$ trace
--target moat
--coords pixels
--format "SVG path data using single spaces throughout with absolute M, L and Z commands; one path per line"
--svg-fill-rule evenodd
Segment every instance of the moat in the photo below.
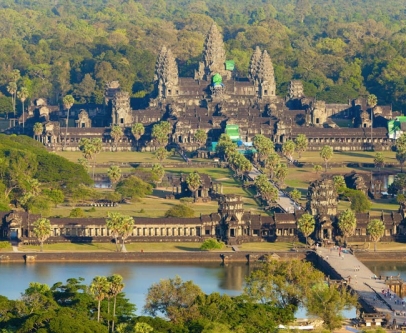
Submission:
M 206 293 L 218 292 L 230 295 L 239 295 L 243 289 L 244 280 L 252 268 L 244 263 L 234 263 L 223 266 L 217 263 L 129 263 L 55 263 L 11 264 L 2 263 L 0 273 L 0 294 L 12 299 L 17 299 L 24 290 L 28 287 L 29 283 L 35 281 L 51 285 L 59 281 L 65 282 L 69 277 L 83 277 L 87 285 L 95 275 L 110 275 L 117 273 L 123 276 L 126 285 L 124 291 L 129 300 L 137 305 L 137 313 L 141 314 L 145 296 L 151 284 L 162 279 L 174 277 L 178 275 L 184 280 L 192 280 Z M 400 262 L 365 262 L 366 266 L 378 275 L 396 275 L 400 272 L 401 278 L 406 279 L 406 263 Z M 346 312 L 347 317 L 355 317 L 355 310 Z M 296 315 L 301 318 L 306 315 L 304 309 Z

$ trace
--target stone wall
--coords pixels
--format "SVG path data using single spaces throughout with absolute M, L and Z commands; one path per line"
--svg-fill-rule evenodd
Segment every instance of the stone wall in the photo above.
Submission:
M 0 254 L 0 263 L 14 262 L 18 263 L 31 262 L 104 262 L 197 262 L 215 262 L 222 263 L 224 257 L 224 262 L 245 262 L 261 260 L 265 255 L 269 255 L 269 252 L 218 252 L 192 251 L 190 252 L 127 252 L 123 253 L 117 252 L 75 252 L 59 253 L 21 252 L 13 252 Z M 303 259 L 307 256 L 305 252 L 295 252 L 278 252 L 277 255 L 281 260 L 294 259 Z

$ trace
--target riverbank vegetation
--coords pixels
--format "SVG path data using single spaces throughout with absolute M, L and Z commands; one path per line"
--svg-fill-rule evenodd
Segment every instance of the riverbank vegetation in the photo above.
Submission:
M 222 332 L 254 333 L 273 331 L 278 325 L 292 322 L 298 306 L 303 305 L 312 314 L 322 318 L 328 331 L 342 326 L 342 310 L 354 306 L 356 301 L 346 288 L 338 285 L 325 283 L 323 274 L 312 267 L 311 263 L 293 260 L 291 261 L 272 261 L 256 265 L 246 281 L 246 287 L 241 295 L 233 297 L 216 293 L 207 295 L 192 281 L 184 281 L 178 276 L 160 281 L 151 285 L 147 292 L 144 311 L 147 316 L 139 316 L 135 315 L 136 305 L 130 303 L 125 296 L 125 282 L 118 273 L 108 277 L 96 275 L 88 286 L 82 278 L 70 278 L 65 283 L 58 282 L 51 286 L 33 281 L 18 300 L 10 300 L 0 295 L 0 330 L 5 333 L 12 332 L 26 333 L 31 332 L 65 333 L 116 332 L 134 333 L 147 332 L 174 333 L 198 333 L 217 332 L 220 327 Z M 322 302 L 323 308 L 317 307 Z

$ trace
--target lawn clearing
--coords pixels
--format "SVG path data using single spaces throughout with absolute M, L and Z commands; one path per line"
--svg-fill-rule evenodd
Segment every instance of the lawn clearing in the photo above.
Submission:
M 191 242 L 162 242 L 160 243 L 144 242 L 138 243 L 126 243 L 126 247 L 127 251 L 136 252 L 177 252 L 200 251 L 200 247 L 202 243 L 198 242 L 195 243 Z M 44 244 L 44 252 L 116 252 L 116 245 L 113 243 L 93 243 L 89 244 L 87 243 L 83 244 L 75 243 L 60 243 L 56 244 Z M 19 251 L 32 251 L 39 252 L 41 247 L 32 245 L 27 245 L 19 247 Z

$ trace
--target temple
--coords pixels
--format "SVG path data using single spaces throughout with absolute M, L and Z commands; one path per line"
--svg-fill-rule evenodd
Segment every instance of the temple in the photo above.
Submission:
M 156 148 L 151 137 L 151 126 L 162 120 L 168 120 L 172 126 L 169 144 L 177 146 L 187 151 L 195 151 L 203 147 L 194 139 L 194 133 L 199 129 L 204 130 L 208 136 L 206 147 L 210 151 L 210 143 L 215 142 L 228 125 L 238 126 L 239 134 L 242 141 L 250 143 L 255 135 L 263 134 L 275 141 L 276 147 L 289 139 L 293 139 L 303 133 L 308 137 L 309 150 L 318 150 L 327 143 L 336 150 L 389 150 L 401 129 L 398 112 L 393 112 L 390 105 L 369 107 L 365 96 L 340 104 L 330 104 L 315 98 L 305 96 L 303 84 L 300 80 L 292 80 L 288 85 L 285 96 L 277 96 L 277 92 L 273 62 L 268 52 L 257 47 L 253 52 L 246 78 L 236 77 L 234 60 L 227 60 L 222 36 L 217 26 L 213 23 L 205 40 L 202 60 L 198 65 L 193 77 L 180 77 L 175 56 L 168 47 L 162 47 L 156 60 L 154 80 L 155 88 L 146 108 L 133 110 L 131 106 L 129 93 L 122 90 L 118 81 L 107 82 L 103 105 L 84 105 L 79 108 L 73 106 L 70 112 L 69 126 L 65 134 L 68 111 L 58 106 L 49 106 L 44 98 L 37 100 L 35 104 L 30 106 L 26 115 L 26 128 L 32 127 L 35 122 L 43 123 L 43 133 L 36 133 L 38 139 L 53 150 L 77 150 L 79 139 L 86 137 L 102 137 L 104 150 L 113 150 L 110 129 L 112 125 L 118 125 L 126 129 L 117 146 L 117 150 L 131 150 L 152 151 Z M 135 140 L 129 128 L 135 123 L 142 123 L 146 128 L 145 133 L 139 140 Z M 8 129 L 9 133 L 20 131 L 18 127 Z

